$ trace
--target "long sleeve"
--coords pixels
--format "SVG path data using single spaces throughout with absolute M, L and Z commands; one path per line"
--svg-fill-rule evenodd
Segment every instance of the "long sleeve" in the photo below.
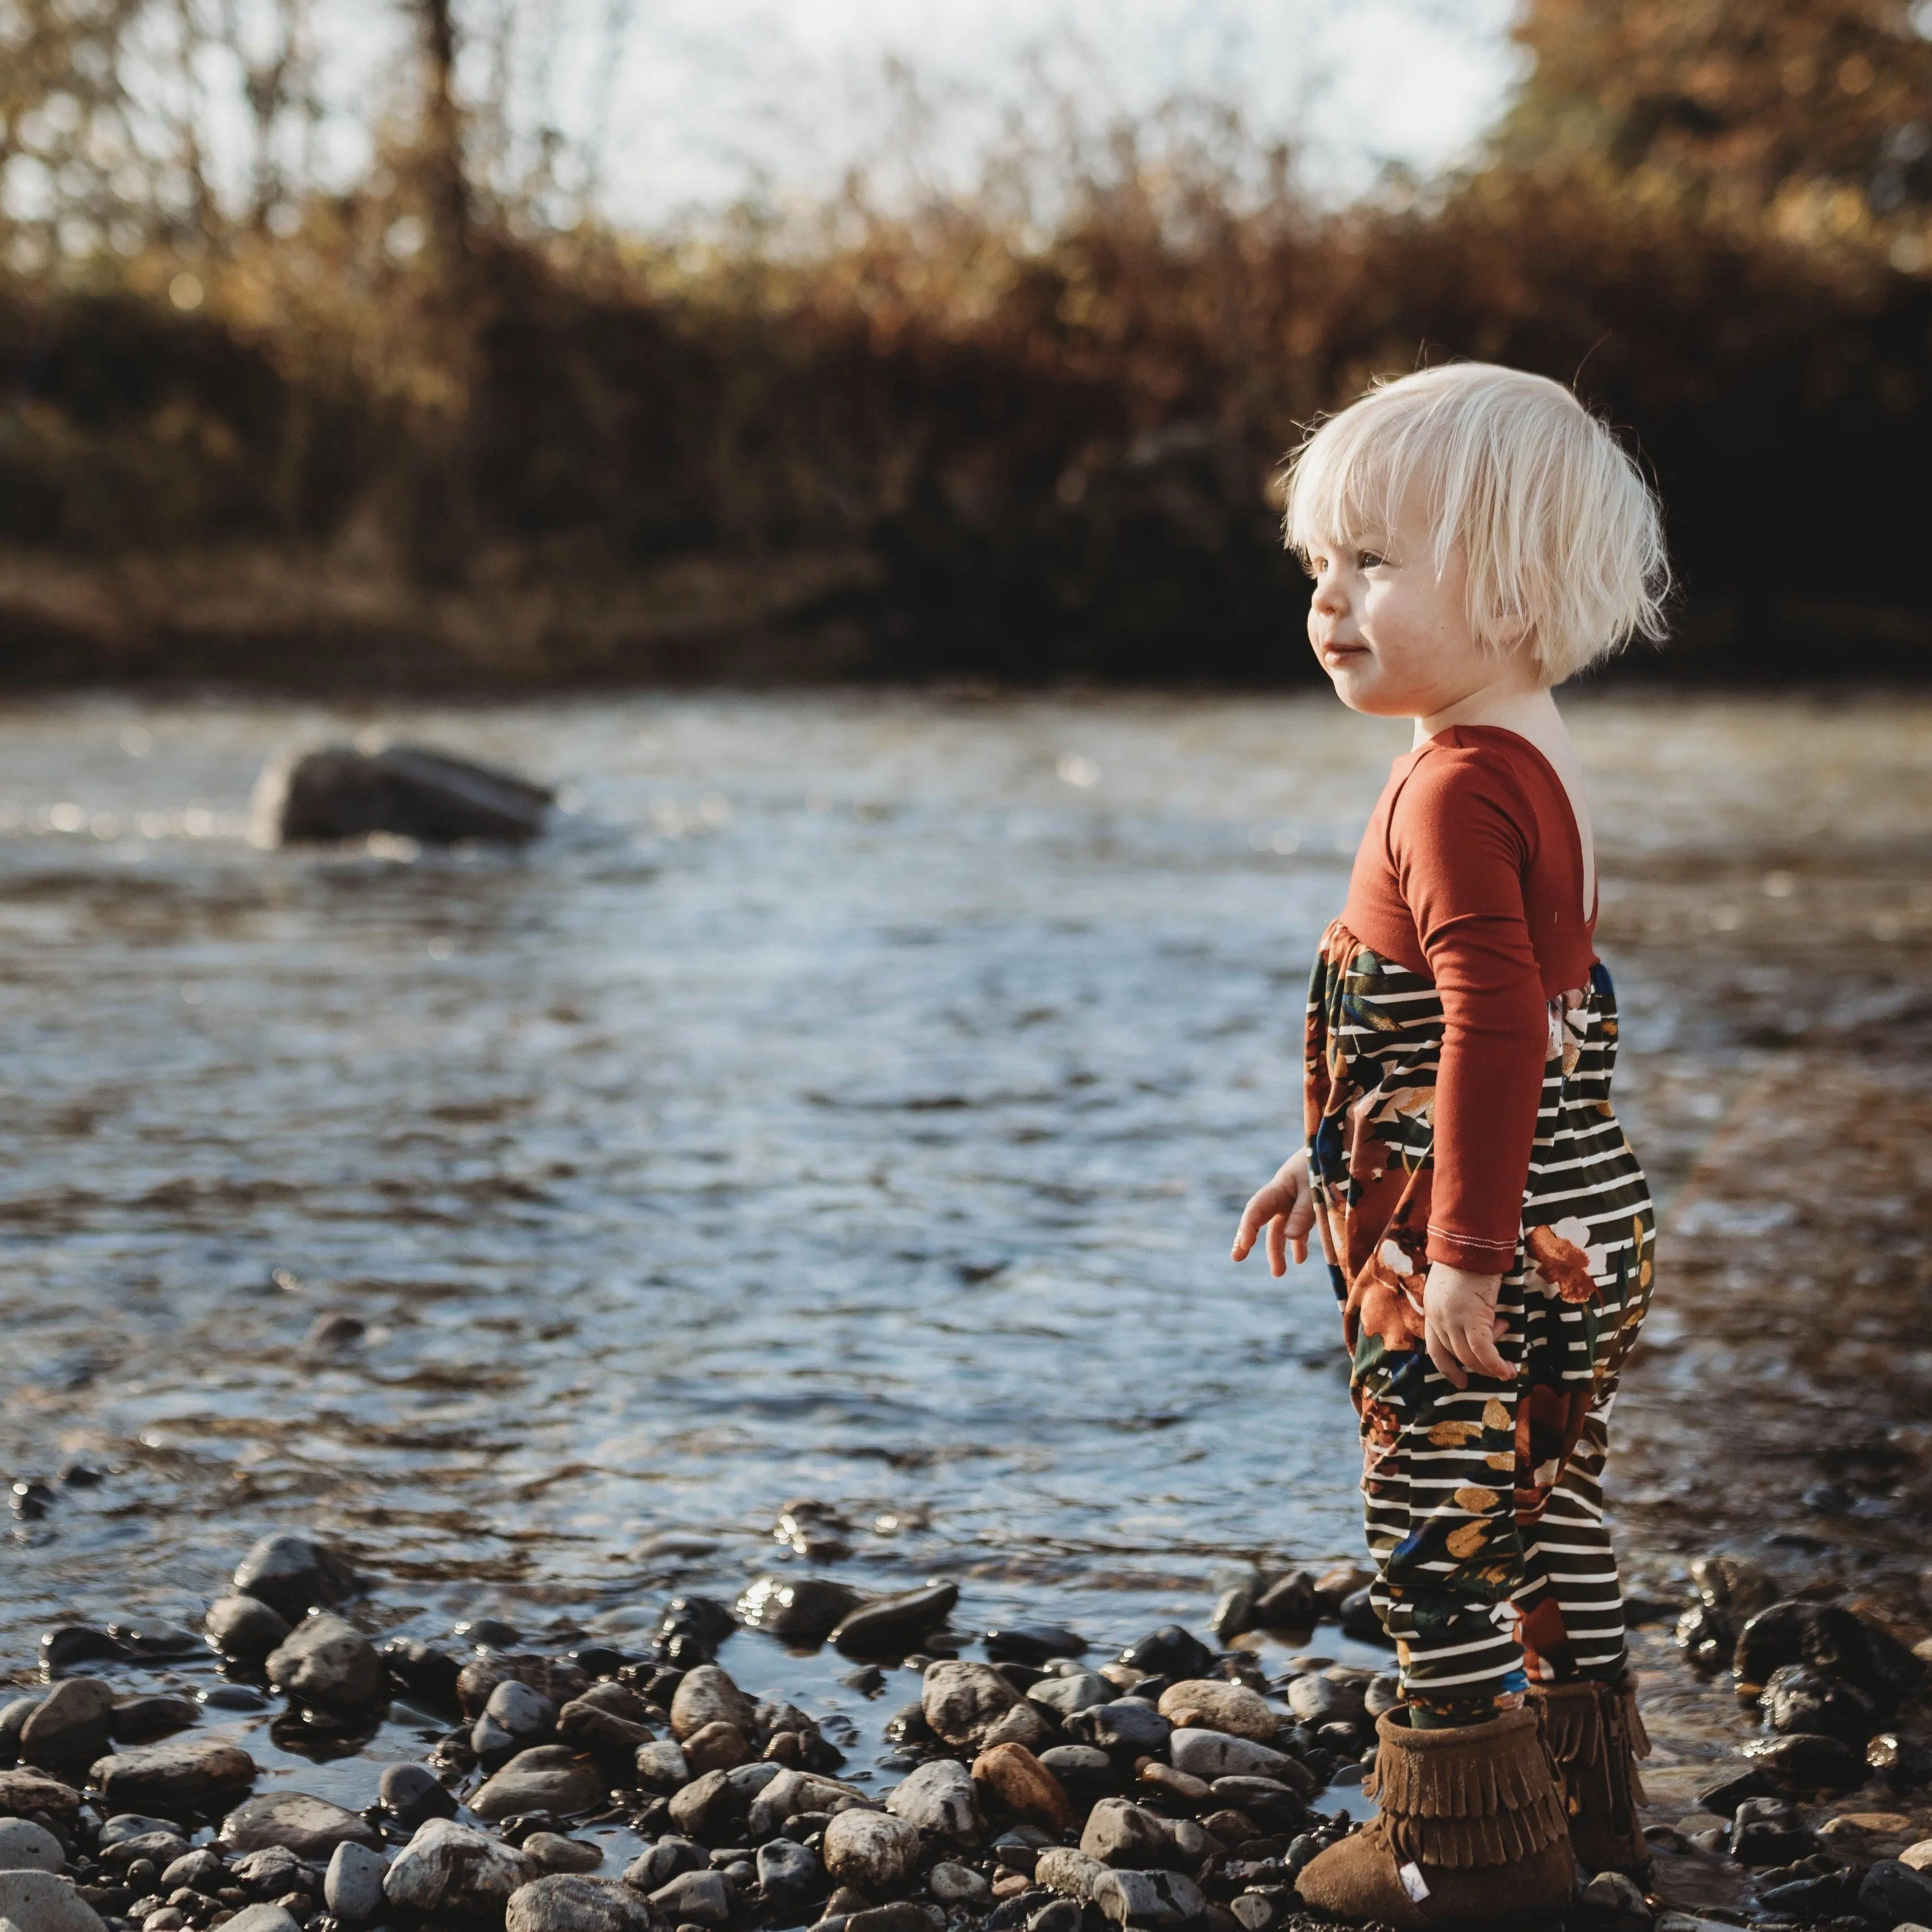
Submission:
M 1444 1030 L 1433 1111 L 1433 1181 L 1426 1250 L 1429 1260 L 1489 1274 L 1506 1271 L 1516 1250 L 1546 1062 L 1548 1008 L 1526 914 L 1524 883 L 1538 836 L 1534 811 L 1507 770 L 1480 754 L 1449 750 L 1420 759 L 1395 800 L 1388 824 L 1389 857 L 1444 1009 Z

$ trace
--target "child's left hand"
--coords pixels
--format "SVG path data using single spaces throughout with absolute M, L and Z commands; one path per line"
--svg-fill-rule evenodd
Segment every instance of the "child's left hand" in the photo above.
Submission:
M 1515 1373 L 1499 1354 L 1497 1345 L 1508 1330 L 1508 1319 L 1496 1312 L 1501 1276 L 1482 1274 L 1436 1262 L 1431 1266 L 1424 1288 L 1425 1347 L 1436 1370 L 1458 1390 L 1466 1388 L 1470 1372 L 1508 1382 Z

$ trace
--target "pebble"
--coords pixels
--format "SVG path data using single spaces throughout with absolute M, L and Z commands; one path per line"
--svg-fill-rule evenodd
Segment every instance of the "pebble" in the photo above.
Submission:
M 991 1666 L 976 1663 L 944 1660 L 933 1663 L 925 1670 L 920 1706 L 925 1720 L 935 1736 L 957 1747 L 977 1743 L 989 1726 L 1020 1701 L 1020 1695 L 1004 1676 Z
M 991 1887 L 988 1880 L 978 1872 L 953 1861 L 942 1861 L 934 1864 L 926 1874 L 926 1884 L 934 1898 L 944 1906 L 982 1904 L 991 1898 Z
M 1024 1694 L 1030 1702 L 1049 1711 L 1061 1720 L 1099 1704 L 1111 1702 L 1120 1694 L 1118 1688 L 1095 1671 L 1080 1671 L 1071 1674 L 1048 1677 L 1031 1686 Z
M 722 1924 L 730 1916 L 730 1898 L 726 1881 L 719 1872 L 708 1870 L 682 1873 L 673 1877 L 650 1894 L 650 1903 L 673 1924 Z
M 744 1737 L 755 1729 L 756 1703 L 741 1690 L 726 1672 L 715 1665 L 704 1664 L 686 1672 L 672 1700 L 669 1712 L 673 1734 L 681 1743 L 714 1723 L 726 1724 Z
M 110 1688 L 98 1677 L 74 1676 L 57 1683 L 26 1720 L 19 1732 L 19 1752 L 24 1762 L 56 1772 L 88 1765 L 106 1752 L 114 1696 Z
M 1319 1610 L 1316 1596 L 1316 1580 L 1311 1573 L 1304 1570 L 1283 1576 L 1272 1582 L 1256 1598 L 1251 1614 L 1253 1625 L 1263 1630 L 1312 1630 L 1318 1620 Z
M 1078 1849 L 1088 1856 L 1108 1866 L 1140 1868 L 1168 1863 L 1174 1846 L 1167 1823 L 1150 1811 L 1124 1798 L 1102 1798 L 1094 1806 L 1082 1832 Z
M 1005 1742 L 1016 1743 L 1035 1751 L 1060 1741 L 1062 1735 L 1052 1719 L 1029 1698 L 1022 1698 L 1000 1718 L 986 1727 L 980 1741 L 982 1748 Z
M 1144 1674 L 1162 1676 L 1174 1682 L 1205 1678 L 1215 1660 L 1215 1654 L 1180 1624 L 1172 1624 L 1162 1627 L 1120 1653 L 1120 1663 L 1139 1669 Z
M 253 1784 L 258 1768 L 247 1753 L 232 1744 L 214 1739 L 197 1739 L 140 1747 L 96 1761 L 88 1773 L 89 1781 L 109 1804 L 118 1807 L 149 1805 L 172 1811 L 189 1811 L 206 1808 Z
M 266 1660 L 266 1670 L 271 1682 L 290 1696 L 334 1710 L 359 1710 L 387 1700 L 389 1687 L 387 1670 L 371 1642 L 346 1619 L 324 1610 L 303 1622 Z
M 219 1599 L 209 1608 L 203 1622 L 208 1642 L 224 1656 L 242 1662 L 258 1662 L 285 1642 L 292 1629 L 289 1621 L 269 1604 L 251 1596 L 236 1595 Z
M 831 1634 L 831 1642 L 842 1652 L 860 1654 L 904 1654 L 914 1646 L 944 1624 L 959 1599 L 957 1584 L 945 1582 L 866 1600 L 843 1618 Z
M 170 1820 L 130 1813 L 112 1814 L 101 1826 L 98 1840 L 101 1850 L 153 1834 L 175 1834 L 178 1828 Z
M 583 1697 L 567 1702 L 556 1714 L 556 1730 L 560 1740 L 580 1750 L 618 1762 L 632 1762 L 639 1746 L 655 1741 L 650 1723 L 597 1700 L 597 1694 L 602 1690 L 624 1691 L 622 1685 L 598 1684 Z M 622 1693 L 640 1712 L 645 1707 L 631 1693 Z
M 117 1743 L 136 1744 L 150 1742 L 192 1726 L 200 1720 L 200 1706 L 193 1698 L 152 1694 L 122 1699 L 115 1702 L 108 1715 L 109 1736 Z
M 1191 1924 L 1206 1914 L 1207 1902 L 1198 1885 L 1186 1875 L 1165 1871 L 1123 1870 L 1107 1871 L 1094 1884 L 1090 1900 L 1107 1918 L 1120 1925 L 1150 1928 L 1157 1932 Z
M 1053 1773 L 1028 1749 L 1016 1742 L 1003 1742 L 989 1746 L 976 1758 L 970 1770 L 973 1780 L 985 1784 L 1008 1808 L 1019 1816 L 1058 1832 L 1071 1826 L 1074 1816 L 1065 1790 Z
M 1281 1726 L 1280 1716 L 1258 1693 L 1246 1685 L 1218 1679 L 1189 1679 L 1172 1684 L 1160 1696 L 1156 1708 L 1175 1726 L 1209 1729 L 1268 1744 Z
M 1811 1733 L 1838 1738 L 1860 1750 L 1879 1727 L 1878 1714 L 1870 1699 L 1862 1690 L 1799 1663 L 1779 1666 L 1768 1680 L 1761 1700 L 1767 1724 L 1779 1734 Z
M 984 1645 L 989 1658 L 996 1661 L 1007 1660 L 1040 1665 L 1051 1658 L 1075 1658 L 1084 1654 L 1090 1647 L 1087 1640 L 1066 1627 L 1031 1624 L 989 1628 L 984 1634 Z
M 458 1802 L 424 1766 L 411 1762 L 399 1762 L 385 1766 L 378 1785 L 378 1802 L 400 1828 L 410 1832 L 430 1818 L 454 1816 Z
M 760 1888 L 774 1901 L 795 1900 L 808 1894 L 818 1884 L 822 1870 L 818 1857 L 805 1846 L 782 1838 L 772 1839 L 758 1848 L 755 1869 Z
M 1079 1899 L 1063 1896 L 1042 1906 L 1024 1921 L 1027 1932 L 1080 1932 L 1084 1916 Z
M 11 1920 L 25 1932 L 104 1932 L 103 1921 L 92 1907 L 78 1897 L 72 1880 L 34 1869 L 0 1870 L 0 1917 Z
M 1253 1741 L 1216 1731 L 1189 1728 L 1174 1730 L 1169 1742 L 1169 1757 L 1175 1768 L 1210 1782 L 1229 1776 L 1257 1777 L 1281 1779 L 1292 1776 L 1288 1768 L 1296 1762 L 1282 1753 Z
M 1083 1710 L 1066 1720 L 1064 1728 L 1070 1738 L 1113 1754 L 1154 1754 L 1166 1748 L 1173 1727 L 1151 1700 L 1130 1695 Z
M 213 1851 L 205 1847 L 190 1850 L 177 1857 L 160 1874 L 159 1886 L 162 1892 L 170 1894 L 185 1887 L 212 1897 L 227 1881 L 226 1872 L 219 1857 Z
M 494 1720 L 512 1739 L 529 1742 L 548 1736 L 556 1725 L 557 1708 L 542 1694 L 515 1678 L 508 1678 L 495 1685 L 486 1702 L 483 1718 Z
M 1932 1871 L 1932 1837 L 1916 1842 L 1900 1854 L 1900 1862 L 1912 1869 L 1922 1871 Z
M 757 1755 L 743 1730 L 736 1725 L 721 1720 L 706 1724 L 682 1739 L 682 1753 L 692 1774 L 700 1775 L 712 1770 L 730 1771 L 752 1762 Z
M 538 1831 L 523 1839 L 520 1849 L 547 1873 L 586 1874 L 596 1871 L 603 1862 L 604 1853 L 599 1846 L 554 1832 Z
M 130 1868 L 136 1862 L 144 1861 L 157 1868 L 173 1862 L 188 1850 L 187 1838 L 173 1826 L 164 1826 L 133 1835 L 124 1835 L 100 1847 L 100 1861 L 110 1867 Z
M 51 1834 L 27 1819 L 0 1818 L 0 1870 L 37 1870 L 51 1873 L 59 1872 L 66 1860 L 61 1842 Z
M 1932 1920 L 1932 1877 L 1900 1860 L 1882 1859 L 1874 1863 L 1866 1874 L 1857 1892 L 1857 1905 L 1868 1916 L 1895 1925 L 1904 1920 Z
M 279 1533 L 264 1536 L 252 1546 L 233 1573 L 233 1587 L 238 1594 L 255 1598 L 271 1606 L 292 1626 L 303 1621 L 311 1606 L 335 1605 L 354 1594 L 358 1582 L 350 1567 L 326 1544 L 297 1534 Z
M 963 1844 L 976 1844 L 985 1830 L 970 1774 L 965 1766 L 952 1759 L 938 1759 L 917 1768 L 886 1796 L 887 1812 L 926 1832 Z
M 1118 1792 L 1125 1784 L 1120 1768 L 1106 1751 L 1087 1744 L 1058 1745 L 1039 1754 L 1038 1762 L 1053 1776 L 1070 1798 L 1078 1801 Z
M 856 1808 L 836 1815 L 825 1829 L 822 1855 L 827 1870 L 838 1882 L 854 1886 L 874 1898 L 900 1889 L 915 1869 L 922 1846 L 918 1828 L 899 1817 Z
M 1086 1900 L 1106 1868 L 1089 1854 L 1076 1848 L 1057 1846 L 1041 1849 L 1036 1858 L 1033 1876 L 1037 1884 L 1069 1898 Z
M 739 1621 L 748 1628 L 765 1630 L 782 1642 L 809 1646 L 820 1644 L 864 1601 L 860 1592 L 831 1580 L 808 1577 L 794 1579 L 768 1574 L 758 1576 L 740 1596 L 734 1607 Z
M 521 1852 L 479 1832 L 449 1820 L 434 1819 L 421 1826 L 389 1868 L 384 1882 L 385 1898 L 391 1906 L 420 1912 L 475 1912 L 484 1915 L 501 1910 L 516 1888 L 540 1875 Z
M 1365 1694 L 1360 1685 L 1334 1681 L 1324 1673 L 1298 1676 L 1288 1684 L 1285 1697 L 1290 1712 L 1297 1720 L 1313 1728 L 1332 1721 L 1351 1722 L 1363 1716 Z
M 124 1660 L 129 1654 L 128 1648 L 108 1632 L 85 1625 L 64 1625 L 44 1632 L 40 1645 L 40 1666 L 44 1676 L 50 1682 L 62 1677 L 86 1664 Z
M 244 1855 L 278 1846 L 306 1862 L 326 1864 L 339 1845 L 351 1844 L 374 1848 L 382 1844 L 381 1833 L 362 1816 L 330 1801 L 298 1791 L 284 1789 L 250 1798 L 229 1814 L 220 1826 L 220 1840 L 236 1854 Z
M 280 1903 L 266 1902 L 248 1905 L 225 1922 L 224 1932 L 303 1932 L 300 1922 Z
M 469 1800 L 470 1808 L 478 1816 L 492 1822 L 521 1813 L 544 1811 L 562 1817 L 590 1810 L 602 1799 L 606 1786 L 592 1763 L 563 1745 L 537 1746 L 520 1752 L 484 1784 Z
M 505 1916 L 506 1932 L 662 1932 L 662 1922 L 655 1916 L 649 1901 L 621 1882 L 575 1875 L 549 1875 L 521 1886 L 510 1898 Z
M 1766 1772 L 1778 1789 L 1795 1796 L 1813 1796 L 1822 1792 L 1842 1792 L 1856 1790 L 1865 1782 L 1866 1768 L 1859 1754 L 1841 1739 L 1820 1734 L 1797 1732 L 1754 1741 L 1740 1748 L 1738 1754 Z

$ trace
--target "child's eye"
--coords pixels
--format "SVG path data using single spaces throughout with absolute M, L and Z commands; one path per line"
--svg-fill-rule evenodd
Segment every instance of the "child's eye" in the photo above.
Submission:
M 1365 570 L 1384 564 L 1387 560 L 1382 554 L 1373 551 L 1363 550 L 1358 554 L 1358 568 Z

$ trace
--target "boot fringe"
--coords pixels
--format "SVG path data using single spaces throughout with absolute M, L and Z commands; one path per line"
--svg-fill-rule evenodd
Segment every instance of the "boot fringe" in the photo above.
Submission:
M 1634 1684 L 1628 1677 L 1615 1684 L 1588 1679 L 1564 1684 L 1532 1686 L 1531 1696 L 1550 1756 L 1561 1774 L 1568 1810 L 1582 1843 L 1601 1860 L 1624 1866 L 1640 1863 L 1648 1855 L 1635 1811 L 1648 1802 L 1635 1761 L 1650 1754 L 1651 1744 L 1639 1713 Z
M 1383 1718 L 1374 1791 L 1384 1830 L 1401 1857 L 1422 1865 L 1461 1869 L 1507 1864 L 1526 1859 L 1566 1835 L 1567 1825 L 1560 1786 L 1531 1713 L 1508 1713 L 1486 1725 L 1456 1731 L 1417 1732 Z

